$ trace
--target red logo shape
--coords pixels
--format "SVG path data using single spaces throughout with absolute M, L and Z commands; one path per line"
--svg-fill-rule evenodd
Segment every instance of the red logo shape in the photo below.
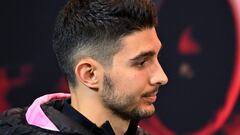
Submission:
M 178 52 L 182 55 L 196 55 L 200 53 L 201 49 L 199 43 L 198 43 L 193 39 L 191 35 L 192 33 L 192 27 L 187 27 L 183 32 L 180 37 L 179 43 L 178 46 Z

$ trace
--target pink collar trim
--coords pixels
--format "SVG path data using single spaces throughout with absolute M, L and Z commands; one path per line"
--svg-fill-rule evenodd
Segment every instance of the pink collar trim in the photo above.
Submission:
M 66 93 L 53 93 L 55 94 L 51 94 L 45 95 L 36 99 L 28 109 L 25 115 L 26 119 L 28 123 L 28 124 L 40 127 L 46 129 L 55 131 L 59 131 L 59 130 L 51 121 L 45 114 L 41 108 L 40 105 L 41 105 L 48 102 L 52 100 L 61 99 L 61 100 L 63 99 L 70 98 L 70 94 Z

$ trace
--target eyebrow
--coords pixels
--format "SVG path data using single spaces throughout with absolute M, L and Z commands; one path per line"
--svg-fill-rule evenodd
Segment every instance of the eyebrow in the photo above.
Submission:
M 134 61 L 135 61 L 139 60 L 143 58 L 148 58 L 153 57 L 156 53 L 153 51 L 145 51 L 147 52 L 142 52 L 133 58 L 129 60 Z M 159 51 L 163 48 L 161 47 Z
M 144 58 L 149 58 L 155 55 L 155 52 L 151 51 L 146 51 L 148 52 L 142 52 L 133 58 L 129 60 L 133 61 L 137 61 Z

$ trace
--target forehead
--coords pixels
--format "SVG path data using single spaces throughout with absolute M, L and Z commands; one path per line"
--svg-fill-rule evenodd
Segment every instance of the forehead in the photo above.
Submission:
M 156 55 L 161 47 L 161 44 L 159 39 L 156 33 L 156 32 L 155 28 L 149 28 L 141 31 L 138 31 L 122 38 L 121 42 L 122 48 L 116 55 L 121 56 L 119 55 L 123 55 L 126 58 L 130 57 L 130 58 L 135 56 L 139 54 L 139 53 L 151 51 L 156 53 Z

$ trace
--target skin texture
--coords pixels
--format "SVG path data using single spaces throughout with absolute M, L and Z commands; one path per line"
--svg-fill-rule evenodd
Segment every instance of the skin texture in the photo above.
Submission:
M 75 68 L 75 74 L 78 83 L 76 87 L 70 89 L 72 95 L 71 100 L 72 100 L 71 105 L 91 121 L 100 127 L 104 122 L 108 120 L 113 128 L 116 134 L 123 134 L 127 129 L 131 119 L 139 119 L 151 116 L 155 111 L 153 103 L 155 102 L 159 86 L 167 84 L 168 79 L 160 65 L 157 57 L 161 47 L 161 44 L 156 33 L 155 28 L 148 28 L 141 31 L 135 32 L 122 38 L 121 43 L 122 49 L 113 56 L 112 66 L 107 67 L 102 65 L 98 62 L 90 58 L 80 59 Z

